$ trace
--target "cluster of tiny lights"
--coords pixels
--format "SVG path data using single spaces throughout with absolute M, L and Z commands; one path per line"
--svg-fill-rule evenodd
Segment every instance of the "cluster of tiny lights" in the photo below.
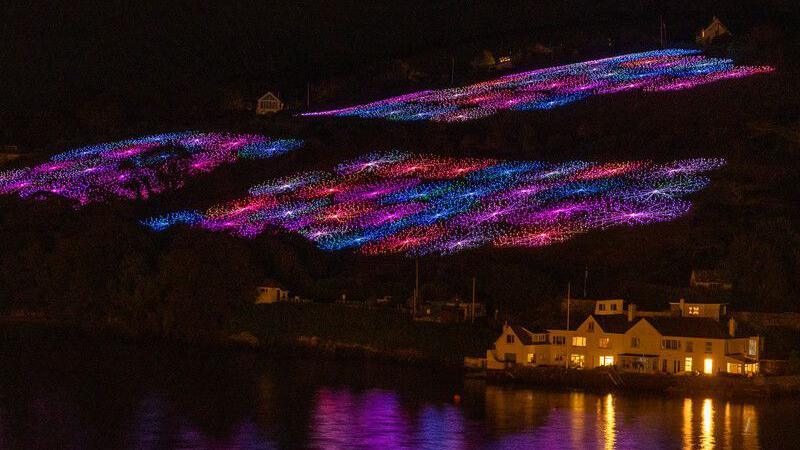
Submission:
M 661 91 L 680 90 L 725 79 L 745 77 L 774 70 L 767 66 L 734 66 L 730 59 L 708 58 L 696 50 L 668 49 L 620 56 L 514 74 L 464 87 L 436 90 L 427 90 L 342 109 L 305 113 L 304 116 L 352 116 L 364 118 L 382 118 L 394 120 L 430 120 L 446 122 L 462 122 L 492 115 L 502 110 L 539 110 L 555 108 L 595 95 L 615 93 L 630 90 Z
M 268 158 L 296 149 L 302 145 L 302 141 L 289 139 L 279 140 L 257 135 L 183 132 L 156 135 L 81 148 L 55 155 L 48 162 L 32 167 L 4 172 L 0 172 L 0 194 L 16 193 L 22 197 L 32 197 L 43 198 L 50 195 L 65 197 L 82 205 L 117 197 L 135 199 L 140 198 L 145 199 L 155 193 L 180 187 L 187 177 L 213 170 L 221 165 L 232 163 L 239 159 L 255 159 Z
M 220 230 L 244 237 L 254 237 L 269 229 L 281 229 L 301 234 L 326 250 L 355 249 L 367 254 L 397 253 L 410 255 L 447 254 L 481 246 L 508 247 L 540 247 L 564 241 L 587 231 L 627 225 L 639 225 L 672 220 L 687 213 L 692 205 L 682 197 L 706 187 L 708 179 L 701 174 L 725 165 L 723 159 L 691 159 L 662 164 L 644 161 L 594 163 L 579 161 L 552 163 L 440 157 L 393 152 L 372 155 L 339 165 L 333 172 L 313 172 L 277 179 L 252 187 L 246 197 L 215 206 L 205 211 L 183 211 L 142 221 L 158 232 L 180 223 L 212 230 Z

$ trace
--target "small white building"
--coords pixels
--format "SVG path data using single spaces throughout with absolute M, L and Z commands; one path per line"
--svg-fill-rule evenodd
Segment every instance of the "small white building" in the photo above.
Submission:
M 288 298 L 289 291 L 278 283 L 270 280 L 257 287 L 257 295 L 255 303 L 258 304 L 269 304 L 288 301 L 289 297 Z
M 0 165 L 1 165 L 19 158 L 20 156 L 18 147 L 15 145 L 0 145 Z
M 271 92 L 267 92 L 267 93 L 260 97 L 257 102 L 256 109 L 256 114 L 260 115 L 264 115 L 274 113 L 280 111 L 284 109 L 284 103 L 276 95 Z
M 696 42 L 701 45 L 710 45 L 714 40 L 726 36 L 730 38 L 731 34 L 727 27 L 715 16 L 707 27 L 700 29 L 696 38 Z

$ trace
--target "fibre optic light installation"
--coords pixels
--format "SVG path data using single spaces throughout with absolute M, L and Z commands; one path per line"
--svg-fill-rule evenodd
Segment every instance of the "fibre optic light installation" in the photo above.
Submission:
M 341 164 L 330 172 L 309 172 L 272 180 L 252 187 L 245 197 L 214 206 L 204 211 L 181 211 L 144 220 L 144 224 L 157 231 L 181 224 L 252 238 L 270 229 L 299 233 L 325 250 L 353 249 L 366 254 L 449 254 L 476 247 L 539 247 L 565 241 L 588 231 L 620 226 L 635 226 L 673 220 L 687 213 L 692 205 L 685 197 L 704 188 L 710 181 L 704 174 L 725 164 L 723 159 L 691 159 L 659 164 L 649 161 L 592 162 L 574 161 L 555 163 L 443 157 L 390 152 L 373 154 Z
M 649 92 L 681 90 L 726 79 L 745 77 L 774 70 L 767 66 L 735 66 L 731 59 L 707 58 L 699 50 L 668 49 L 625 55 L 514 74 L 467 86 L 440 90 L 426 90 L 356 106 L 333 110 L 305 113 L 301 116 L 350 116 L 364 118 L 379 118 L 402 121 L 429 120 L 445 122 L 462 122 L 489 116 L 504 110 L 546 110 L 566 105 L 592 96 L 637 90 Z
M 0 194 L 17 194 L 22 197 L 45 198 L 49 196 L 59 196 L 73 200 L 79 205 L 104 201 L 113 198 L 146 199 L 153 194 L 181 187 L 188 177 L 211 171 L 222 165 L 233 163 L 240 159 L 263 159 L 279 155 L 301 147 L 302 141 L 290 139 L 272 139 L 261 135 L 181 132 L 150 136 L 81 148 L 55 155 L 48 162 L 32 167 L 0 172 Z

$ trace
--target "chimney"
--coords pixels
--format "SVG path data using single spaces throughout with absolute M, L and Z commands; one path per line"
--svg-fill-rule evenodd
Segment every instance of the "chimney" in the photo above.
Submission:
M 685 310 L 684 312 L 685 306 L 685 299 L 683 298 L 682 297 L 679 301 L 679 303 L 680 315 L 683 316 L 685 315 Z
M 735 337 L 736 329 L 737 325 L 735 319 L 731 317 L 728 322 L 728 328 L 729 334 L 731 337 Z
M 637 308 L 635 304 L 631 303 L 628 306 L 628 321 L 631 322 L 635 319 L 636 315 L 636 310 Z

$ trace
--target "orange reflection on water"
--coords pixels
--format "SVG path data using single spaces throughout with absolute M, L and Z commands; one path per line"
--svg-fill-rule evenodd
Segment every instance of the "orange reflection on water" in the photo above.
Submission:
M 614 399 L 611 394 L 607 394 L 603 401 L 603 417 L 604 421 L 603 426 L 604 436 L 604 449 L 611 450 L 615 448 L 616 438 L 616 433 L 615 426 L 616 422 L 615 418 Z
M 702 411 L 702 423 L 700 441 L 700 445 L 701 449 L 705 450 L 714 448 L 715 441 L 714 434 L 714 410 L 712 401 L 710 398 L 706 398 L 703 402 Z
M 692 420 L 693 422 L 692 402 L 692 398 L 685 398 L 683 404 L 683 449 L 691 449 L 693 446 L 693 427 Z

